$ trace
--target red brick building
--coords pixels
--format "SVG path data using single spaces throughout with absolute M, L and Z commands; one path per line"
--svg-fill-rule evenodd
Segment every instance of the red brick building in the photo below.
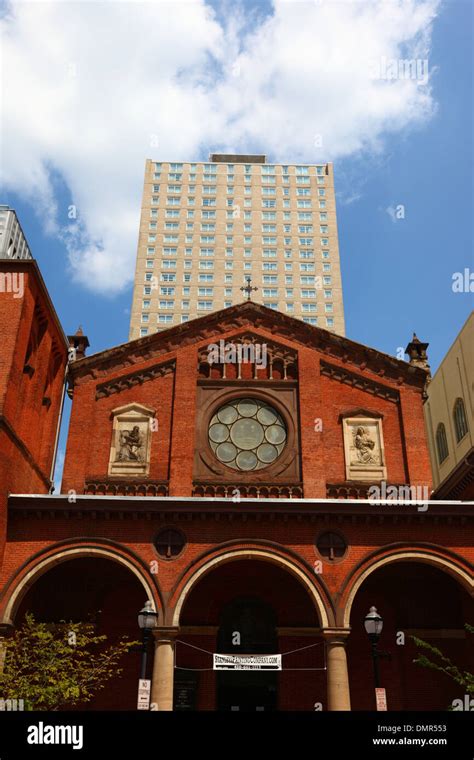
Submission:
M 415 650 L 409 635 L 420 634 L 468 670 L 474 667 L 463 626 L 473 620 L 473 503 L 430 501 L 431 479 L 422 408 L 427 372 L 413 340 L 408 363 L 251 302 L 247 302 L 91 356 L 83 355 L 88 342 L 80 333 L 71 338 L 77 357 L 69 365 L 68 384 L 72 407 L 61 495 L 48 493 L 66 357 L 66 344 L 34 262 L 16 263 L 28 280 L 22 304 L 0 293 L 2 344 L 0 371 L 0 501 L 5 540 L 1 580 L 0 613 L 4 634 L 30 609 L 42 620 L 93 618 L 100 634 L 138 636 L 136 614 L 148 598 L 158 613 L 153 657 L 148 658 L 153 702 L 160 709 L 322 710 L 375 709 L 370 645 L 362 621 L 373 604 L 385 620 L 380 646 L 392 656 L 379 663 L 389 709 L 446 709 L 453 699 L 464 697 L 448 678 L 413 664 Z M 127 656 L 123 678 L 107 687 L 91 705 L 92 709 L 135 709 L 139 664 L 136 652 Z M 214 671 L 212 654 L 281 654 L 282 671 Z M 418 503 L 403 502 L 408 492 Z

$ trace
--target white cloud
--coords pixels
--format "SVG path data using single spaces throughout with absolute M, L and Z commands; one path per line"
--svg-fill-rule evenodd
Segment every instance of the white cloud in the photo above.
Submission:
M 408 129 L 431 117 L 434 107 L 430 81 L 422 85 L 414 79 L 374 80 L 373 67 L 382 59 L 429 59 L 431 28 L 439 0 L 386 0 L 299 2 L 276 0 L 271 16 L 255 15 L 253 25 L 238 6 L 228 6 L 224 23 L 200 0 L 185 2 L 14 2 L 1 23 L 4 50 L 3 183 L 30 201 L 49 231 L 65 242 L 74 278 L 96 292 L 117 292 L 133 279 L 144 162 L 146 158 L 185 160 L 203 159 L 210 150 L 263 151 L 275 161 L 318 161 L 379 152 L 387 135 Z M 58 174 L 67 185 L 79 216 L 73 225 L 67 215 L 67 204 L 55 194 L 54 177 Z

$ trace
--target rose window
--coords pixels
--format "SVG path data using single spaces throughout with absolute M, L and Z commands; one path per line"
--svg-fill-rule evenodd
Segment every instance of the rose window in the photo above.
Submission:
M 243 398 L 223 405 L 212 418 L 209 425 L 209 443 L 217 458 L 230 468 L 243 471 L 257 470 L 268 466 L 278 458 L 286 444 L 287 436 L 286 426 L 280 414 L 272 407 L 259 399 Z

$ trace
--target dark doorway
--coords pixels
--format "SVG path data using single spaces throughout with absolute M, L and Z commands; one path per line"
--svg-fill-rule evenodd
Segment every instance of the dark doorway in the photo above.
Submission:
M 278 640 L 276 626 L 276 616 L 273 608 L 256 597 L 238 597 L 228 604 L 222 612 L 217 640 L 217 652 L 224 654 L 277 654 Z M 276 711 L 278 703 L 278 672 L 266 671 L 217 671 L 217 709 L 224 711 Z

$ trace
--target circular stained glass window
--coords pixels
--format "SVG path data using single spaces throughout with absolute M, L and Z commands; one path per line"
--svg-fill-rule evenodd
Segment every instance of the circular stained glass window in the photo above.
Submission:
M 266 467 L 277 459 L 281 453 L 286 443 L 287 435 L 285 424 L 279 413 L 269 405 L 257 399 L 243 398 L 234 401 L 221 407 L 211 420 L 209 426 L 209 442 L 212 449 L 219 460 L 231 468 L 243 471 L 257 470 Z

